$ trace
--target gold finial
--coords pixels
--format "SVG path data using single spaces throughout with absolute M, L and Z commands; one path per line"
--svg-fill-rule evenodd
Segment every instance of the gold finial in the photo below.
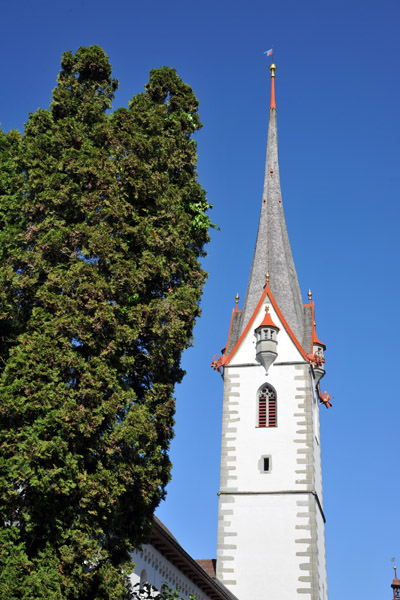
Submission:
M 311 303 L 312 297 L 312 293 L 310 289 L 309 289 L 308 293 L 309 303 Z
M 274 78 L 275 76 L 275 72 L 277 68 L 275 64 L 273 62 L 269 67 L 269 69 L 271 73 L 271 78 Z
M 269 285 L 269 283 L 270 275 L 268 271 L 265 276 L 266 280 L 266 284 Z
M 316 322 L 314 320 L 313 326 L 316 327 Z
M 239 294 L 237 293 L 235 297 L 236 308 L 236 312 L 238 310 Z
M 269 311 L 270 307 L 267 303 L 265 306 L 265 312 L 268 313 Z

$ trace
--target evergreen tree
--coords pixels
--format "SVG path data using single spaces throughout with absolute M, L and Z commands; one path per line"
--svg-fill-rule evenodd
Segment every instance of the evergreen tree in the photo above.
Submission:
M 179 364 L 182 351 L 189 345 L 205 275 L 199 264 L 210 225 L 205 194 L 196 178 L 196 146 L 190 135 L 201 127 L 197 111 L 198 103 L 190 87 L 182 82 L 172 68 L 153 70 L 144 92 L 133 98 L 129 108 L 108 114 L 117 85 L 106 55 L 98 46 L 65 53 L 50 109 L 31 114 L 21 141 L 16 134 L 0 137 L 0 154 L 5 173 L 0 182 L 3 209 L 0 213 L 2 266 L 0 285 L 1 312 L 6 332 L 1 344 L 0 431 L 1 538 L 0 567 L 0 599 L 128 599 L 127 574 L 132 567 L 129 552 L 149 534 L 153 512 L 164 495 L 170 475 L 169 444 L 173 434 L 174 386 L 184 376 Z
M 147 583 L 142 586 L 135 585 L 132 591 L 132 595 L 131 600 L 183 600 L 180 594 L 180 590 L 171 588 L 165 583 L 162 585 L 161 590 L 159 590 L 153 586 Z M 196 596 L 192 595 L 189 595 L 189 600 L 196 600 Z
M 16 131 L 12 131 L 5 135 L 0 129 L 0 260 L 0 305 L 2 309 L 0 313 L 0 374 L 7 359 L 10 350 L 18 334 L 20 321 L 18 310 L 14 299 L 12 283 L 15 277 L 12 258 L 14 241 L 23 229 L 24 219 L 20 209 L 19 194 L 23 179 L 23 175 L 19 171 L 18 161 L 21 135 Z

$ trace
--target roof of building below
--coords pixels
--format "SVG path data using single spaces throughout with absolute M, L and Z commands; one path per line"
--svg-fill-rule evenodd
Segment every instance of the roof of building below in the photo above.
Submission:
M 215 579 L 216 577 L 216 559 L 197 559 L 196 561 L 200 566 L 211 578 Z
M 215 559 L 208 559 L 196 561 L 186 552 L 171 533 L 157 517 L 154 517 L 153 528 L 150 540 L 150 543 L 167 559 L 206 594 L 210 600 L 238 600 L 215 576 Z

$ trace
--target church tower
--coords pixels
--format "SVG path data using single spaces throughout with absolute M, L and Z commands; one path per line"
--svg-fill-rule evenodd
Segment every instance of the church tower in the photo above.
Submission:
M 320 446 L 319 405 L 331 406 L 329 394 L 320 392 L 319 382 L 324 373 L 324 345 L 317 337 L 314 318 L 314 303 L 309 291 L 307 304 L 303 304 L 287 232 L 283 208 L 279 173 L 275 92 L 275 66 L 271 67 L 271 96 L 265 176 L 260 218 L 255 250 L 243 310 L 238 309 L 238 296 L 232 315 L 227 345 L 222 356 L 213 362 L 213 367 L 223 374 L 224 385 L 220 489 L 217 558 L 217 576 L 239 600 L 327 600 L 327 586 Z
M 393 567 L 394 571 L 394 575 L 395 575 L 391 585 L 393 592 L 393 600 L 400 600 L 400 581 L 397 576 L 397 567 L 395 566 Z

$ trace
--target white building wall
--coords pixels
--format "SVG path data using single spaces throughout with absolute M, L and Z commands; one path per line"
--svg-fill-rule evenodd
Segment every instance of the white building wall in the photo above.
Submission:
M 262 307 L 252 326 L 232 360 L 224 370 L 224 394 L 217 565 L 217 577 L 241 600 L 292 600 L 296 597 L 306 600 L 326 600 L 321 590 L 326 588 L 324 525 L 320 507 L 316 498 L 322 492 L 320 453 L 318 403 L 313 393 L 314 385 L 311 368 L 285 330 L 276 313 L 270 308 L 272 320 L 280 329 L 278 336 L 278 356 L 266 376 L 264 368 L 256 362 L 254 330 L 262 320 L 266 308 Z M 257 427 L 257 391 L 266 382 L 277 391 L 277 428 Z M 262 472 L 262 456 L 270 456 L 270 472 Z
M 181 597 L 185 600 L 189 600 L 189 595 L 195 595 L 197 600 L 209 600 L 209 596 L 207 595 L 158 551 L 151 544 L 144 544 L 141 549 L 138 549 L 133 552 L 133 558 L 135 565 L 135 570 L 131 577 L 132 586 L 142 583 L 141 576 L 145 574 L 145 580 L 159 590 L 161 589 L 163 583 L 167 583 L 172 589 L 179 589 Z
M 318 569 L 319 591 L 319 596 L 320 600 L 328 600 L 328 587 L 327 576 L 325 536 L 325 525 L 321 513 L 317 511 L 317 534 L 318 554 L 319 560 Z
M 313 441 L 314 445 L 314 483 L 316 491 L 322 507 L 323 507 L 322 477 L 321 453 L 320 428 L 320 405 L 318 396 L 314 384 L 312 385 L 313 403 L 313 427 L 314 437 Z
M 321 458 L 320 425 L 320 403 L 315 389 L 315 385 L 312 385 L 313 399 L 313 424 L 314 438 L 313 442 L 314 446 L 314 487 L 317 494 L 321 507 L 316 513 L 316 532 L 317 538 L 319 597 L 322 600 L 328 600 L 328 594 L 325 536 L 325 524 L 323 510 L 322 466 Z

